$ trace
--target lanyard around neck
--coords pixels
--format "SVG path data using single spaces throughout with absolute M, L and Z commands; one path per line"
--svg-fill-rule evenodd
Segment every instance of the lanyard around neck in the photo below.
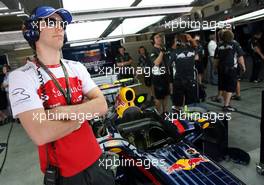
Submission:
M 61 86 L 58 81 L 54 74 L 50 71 L 48 67 L 46 66 L 37 58 L 37 64 L 39 64 L 43 69 L 50 77 L 53 82 L 58 89 L 63 95 L 66 100 L 67 104 L 70 105 L 71 103 L 71 91 L 69 81 L 69 75 L 66 69 L 66 68 L 62 62 L 61 60 L 60 63 L 62 67 L 66 82 L 66 93 L 65 91 Z

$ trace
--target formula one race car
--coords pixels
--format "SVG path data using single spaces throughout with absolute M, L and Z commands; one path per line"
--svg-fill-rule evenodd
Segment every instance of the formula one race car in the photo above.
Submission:
M 104 153 L 105 159 L 99 163 L 107 168 L 112 170 L 115 176 L 116 184 L 121 185 L 141 185 L 145 184 L 164 185 L 241 185 L 245 184 L 221 166 L 217 164 L 201 153 L 191 144 L 200 137 L 205 129 L 211 124 L 210 120 L 193 118 L 195 120 L 185 119 L 187 120 L 177 119 L 169 120 L 162 117 L 152 108 L 141 109 L 131 102 L 135 100 L 135 94 L 132 89 L 120 89 L 121 94 L 118 95 L 116 105 L 111 108 L 106 118 L 98 120 L 93 122 L 93 130 Z

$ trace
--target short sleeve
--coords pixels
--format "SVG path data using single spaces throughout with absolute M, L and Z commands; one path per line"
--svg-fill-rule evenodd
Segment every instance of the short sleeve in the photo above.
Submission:
M 236 49 L 237 57 L 240 57 L 244 55 L 245 54 L 242 48 L 239 43 L 236 42 Z
M 209 56 L 214 57 L 215 53 L 215 52 L 217 45 L 214 41 L 210 41 L 208 45 L 208 50 Z
M 150 54 L 150 60 L 153 64 L 154 62 L 158 56 L 158 54 L 154 51 L 153 50 Z
M 93 80 L 92 79 L 89 73 L 84 65 L 80 63 L 80 79 L 82 82 L 82 90 L 83 94 L 86 94 L 94 88 L 97 87 L 97 86 Z
M 16 118 L 18 114 L 28 111 L 36 109 L 43 108 L 43 104 L 37 92 L 38 85 L 33 85 L 36 83 L 29 75 L 24 72 L 20 71 L 14 71 L 10 73 L 9 78 L 9 96 L 13 117 Z

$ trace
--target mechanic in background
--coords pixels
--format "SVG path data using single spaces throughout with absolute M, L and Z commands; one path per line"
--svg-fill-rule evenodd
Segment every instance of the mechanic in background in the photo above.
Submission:
M 208 83 L 211 83 L 213 85 L 217 85 L 217 71 L 214 71 L 214 62 L 213 64 L 214 60 L 215 50 L 217 46 L 216 39 L 216 38 L 215 34 L 212 34 L 208 37 L 210 38 L 210 42 L 208 44 L 208 52 L 209 56 L 208 56 L 207 73 L 207 79 Z
M 145 47 L 144 46 L 140 46 L 138 49 L 139 58 L 138 59 L 138 66 L 142 67 L 143 68 L 149 68 L 148 72 L 149 70 L 150 72 L 152 68 L 152 64 L 150 60 L 149 55 Z M 151 100 L 154 100 L 152 83 L 152 79 L 151 72 L 148 77 L 147 75 L 147 74 L 142 74 L 144 75 L 144 79 L 145 85 L 148 89 L 148 92 L 150 92 L 151 98 Z
M 9 87 L 8 89 L 9 85 L 9 72 L 11 71 L 11 67 L 9 65 L 5 64 L 3 67 L 3 74 L 5 75 L 4 78 L 3 83 L 2 81 L 1 88 L 6 92 L 7 106 L 6 113 L 9 119 L 12 120 L 12 114 L 10 105 L 9 96 L 9 89 L 8 91 Z
M 237 41 L 234 40 L 234 35 L 231 30 L 225 30 L 222 36 L 223 42 L 220 42 L 216 49 L 215 53 L 215 57 L 219 73 L 219 78 L 218 82 L 219 90 L 224 92 L 223 93 L 224 101 L 223 111 L 228 112 L 232 112 L 236 111 L 236 108 L 232 107 L 230 104 L 232 93 L 236 91 L 237 81 L 237 69 L 238 65 L 241 65 L 242 70 L 244 73 L 246 69 L 243 57 L 244 53 L 240 45 Z
M 195 60 L 199 60 L 199 56 L 196 52 L 197 43 L 190 35 L 186 34 L 180 34 L 178 37 L 178 41 L 177 48 L 173 50 L 171 54 L 170 61 L 170 77 L 172 98 L 173 105 L 175 106 L 176 112 L 179 112 L 182 107 L 189 104 L 198 102 L 197 82 L 197 78 L 195 70 Z
M 264 55 L 262 49 L 260 40 L 262 36 L 262 32 L 261 31 L 257 31 L 254 35 L 251 41 L 251 47 L 253 51 L 253 63 L 252 74 L 250 80 L 250 82 L 257 83 L 261 81 L 259 78 L 259 74 L 262 68 L 262 66 L 264 59 Z
M 133 62 L 131 56 L 130 57 L 129 53 L 125 52 L 127 50 L 122 46 L 121 45 L 118 49 L 118 54 L 115 58 L 116 64 L 120 69 L 120 73 L 118 75 L 118 79 L 132 78 L 134 77 L 133 70 L 130 70 Z
M 197 77 L 199 84 L 202 84 L 203 77 L 204 71 L 204 66 L 203 57 L 205 53 L 204 49 L 200 41 L 200 37 L 201 36 L 197 35 L 194 37 L 194 41 L 195 40 L 197 45 L 196 50 L 198 51 L 196 51 L 199 57 L 198 56 L 198 60 L 195 60 L 195 68 L 197 69 L 198 75 L 198 79 Z
M 153 33 L 150 39 L 153 46 L 153 50 L 150 54 L 150 59 L 152 63 L 153 68 L 152 69 L 152 80 L 154 92 L 155 103 L 156 107 L 159 112 L 159 113 L 164 114 L 169 111 L 168 110 L 168 106 L 169 88 L 169 76 L 168 63 L 168 59 L 167 52 L 163 45 L 163 41 L 161 36 L 160 33 Z

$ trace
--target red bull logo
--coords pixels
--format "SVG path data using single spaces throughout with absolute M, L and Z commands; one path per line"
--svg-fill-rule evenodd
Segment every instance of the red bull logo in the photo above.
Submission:
M 196 166 L 203 162 L 208 162 L 209 160 L 203 157 L 197 157 L 199 158 L 184 159 L 180 159 L 175 163 L 167 169 L 167 172 L 170 174 L 175 171 L 187 170 L 191 170 L 195 168 L 196 168 Z

